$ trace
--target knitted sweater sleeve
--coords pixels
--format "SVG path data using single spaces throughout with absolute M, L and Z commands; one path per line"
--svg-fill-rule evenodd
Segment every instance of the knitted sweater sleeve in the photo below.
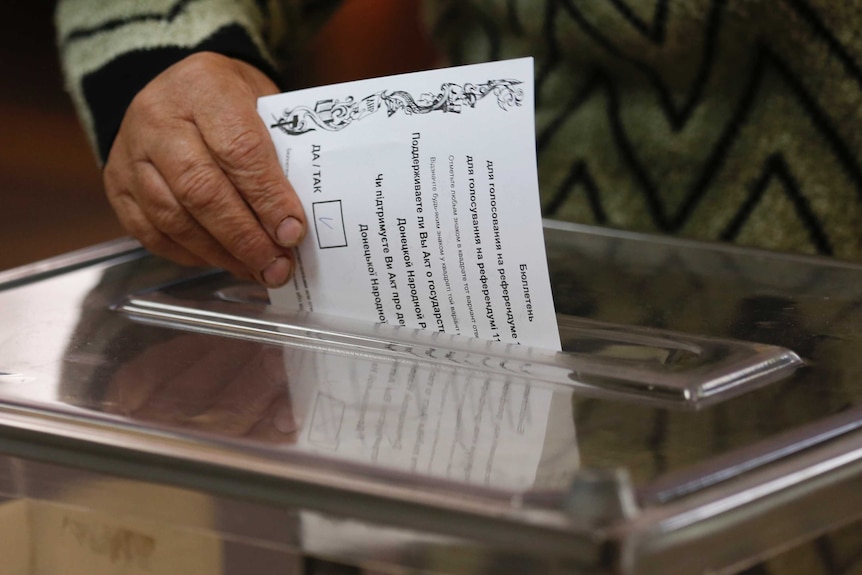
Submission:
M 319 16 L 322 3 L 330 8 L 338 2 L 311 2 L 299 0 L 144 0 L 59 0 L 55 14 L 55 18 L 61 62 L 66 84 L 83 125 L 100 161 L 106 160 L 126 110 L 138 91 L 164 70 L 195 52 L 212 51 L 248 62 L 265 72 L 280 86 L 284 87 L 282 67 L 287 56 L 310 30 L 308 15 Z

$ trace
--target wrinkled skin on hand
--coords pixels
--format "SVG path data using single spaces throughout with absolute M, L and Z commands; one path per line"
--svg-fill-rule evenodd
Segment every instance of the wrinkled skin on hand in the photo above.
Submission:
M 256 112 L 256 98 L 278 92 L 278 88 L 267 76 L 249 64 L 212 53 L 199 53 L 182 60 L 151 81 L 130 103 L 104 168 L 104 182 L 107 196 L 123 226 L 153 253 L 186 265 L 209 265 L 224 268 L 239 278 L 253 279 L 272 288 L 285 284 L 294 270 L 292 249 L 305 234 L 305 217 L 297 195 L 283 174 L 266 127 Z

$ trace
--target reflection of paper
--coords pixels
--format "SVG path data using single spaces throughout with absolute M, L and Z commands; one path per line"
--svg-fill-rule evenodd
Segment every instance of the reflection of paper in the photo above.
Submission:
M 299 193 L 310 225 L 308 237 L 299 250 L 299 268 L 291 284 L 270 294 L 274 304 L 289 308 L 330 313 L 367 320 L 467 335 L 558 350 L 560 346 L 548 276 L 541 226 L 534 143 L 532 59 L 520 59 L 340 84 L 262 98 L 257 109 L 269 127 L 286 175 Z
M 424 475 L 501 488 L 524 489 L 533 484 L 543 448 L 553 392 L 533 386 L 526 381 L 462 370 L 442 369 L 411 362 L 377 360 L 288 349 L 285 356 L 294 407 L 303 429 L 297 443 L 303 450 L 331 457 Z M 576 454 L 573 434 L 566 433 L 570 451 Z M 573 430 L 570 407 L 567 427 Z M 569 398 L 557 397 L 565 404 L 571 405 Z
M 477 375 L 469 370 L 433 367 L 409 361 L 390 361 L 285 348 L 285 357 L 293 406 L 302 430 L 295 447 L 322 456 L 361 463 L 372 463 L 379 467 L 517 492 L 531 489 L 558 490 L 567 488 L 579 463 L 570 390 L 551 391 L 519 379 L 496 374 Z M 301 512 L 301 543 L 308 554 L 331 557 L 364 555 L 368 557 L 395 556 L 418 545 L 452 545 L 446 538 L 311 512 Z

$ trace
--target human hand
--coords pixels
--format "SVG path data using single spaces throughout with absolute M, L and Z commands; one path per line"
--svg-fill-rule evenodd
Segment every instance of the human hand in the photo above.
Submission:
M 197 53 L 185 59 L 163 72 L 138 93 L 128 108 L 106 162 L 103 178 L 107 196 L 123 226 L 152 252 L 185 265 L 210 265 L 223 268 L 240 278 L 253 279 L 273 288 L 285 284 L 294 270 L 292 249 L 305 234 L 305 219 L 299 199 L 282 172 L 266 127 L 256 112 L 256 98 L 278 92 L 276 85 L 264 74 L 249 64 L 213 53 Z

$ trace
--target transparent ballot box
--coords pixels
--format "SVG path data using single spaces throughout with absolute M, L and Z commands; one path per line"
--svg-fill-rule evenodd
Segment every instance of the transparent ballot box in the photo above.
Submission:
M 862 265 L 546 222 L 545 238 L 563 351 L 559 352 L 275 309 L 263 289 L 213 270 L 182 268 L 150 255 L 129 239 L 116 241 L 0 274 L 0 573 L 105 573 L 645 573 L 734 572 L 862 518 L 862 346 Z

